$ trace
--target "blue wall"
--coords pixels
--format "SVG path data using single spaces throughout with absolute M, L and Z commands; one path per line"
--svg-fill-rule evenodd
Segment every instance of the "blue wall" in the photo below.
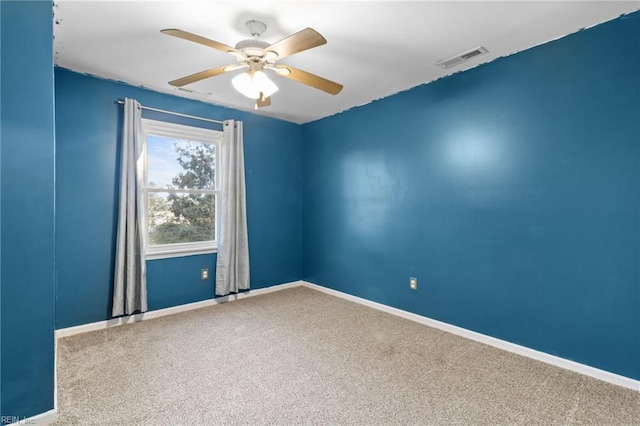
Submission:
M 634 14 L 350 111 L 303 126 L 303 279 L 322 285 L 640 380 L 640 229 L 640 13 Z M 411 291 L 407 283 L 410 276 L 419 278 L 419 291 Z
M 301 279 L 300 253 L 301 199 L 301 129 L 299 125 L 159 93 L 123 84 L 82 75 L 56 67 L 56 113 L 57 209 L 56 228 L 57 280 L 56 327 L 61 328 L 110 318 L 114 256 L 118 178 L 119 133 L 122 108 L 114 101 L 127 97 L 135 98 L 144 105 L 214 119 L 236 119 L 244 122 L 248 222 L 251 265 L 251 287 L 255 289 Z M 214 293 L 215 254 L 148 261 L 148 303 L 151 310 L 212 298 Z M 210 267 L 211 280 L 200 281 L 200 268 Z M 170 115 L 163 119 L 172 120 Z
M 1 50 L 1 122 L 0 126 L 1 148 L 1 316 L 1 415 L 23 417 L 41 413 L 53 409 L 54 351 L 54 93 L 52 54 L 52 2 L 15 2 L 1 1 L 0 6 Z

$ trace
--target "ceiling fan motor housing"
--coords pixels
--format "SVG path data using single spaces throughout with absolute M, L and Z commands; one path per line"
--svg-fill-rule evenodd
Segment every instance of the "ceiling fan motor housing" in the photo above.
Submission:
M 239 42 L 235 45 L 235 49 L 243 52 L 249 57 L 256 56 L 261 57 L 264 53 L 264 49 L 270 46 L 270 43 L 255 39 L 247 39 Z

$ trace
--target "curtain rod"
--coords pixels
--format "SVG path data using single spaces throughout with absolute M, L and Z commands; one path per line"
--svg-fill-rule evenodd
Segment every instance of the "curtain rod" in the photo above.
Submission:
M 221 121 L 200 117 L 169 111 L 141 105 L 141 109 L 163 113 L 176 116 L 198 120 L 202 121 L 211 122 L 224 125 L 225 123 Z M 124 100 L 118 100 L 117 103 L 121 105 L 124 105 Z

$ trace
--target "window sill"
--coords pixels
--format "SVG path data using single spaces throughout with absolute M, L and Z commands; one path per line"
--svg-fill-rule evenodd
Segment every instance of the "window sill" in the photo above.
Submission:
M 154 250 L 146 253 L 146 260 L 154 260 L 187 256 L 217 253 L 217 247 L 209 248 L 199 248 L 177 249 L 173 248 L 164 250 Z

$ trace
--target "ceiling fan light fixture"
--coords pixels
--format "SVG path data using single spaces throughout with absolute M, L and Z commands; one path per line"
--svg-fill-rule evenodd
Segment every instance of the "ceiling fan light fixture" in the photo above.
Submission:
M 258 93 L 258 97 L 255 98 L 259 98 L 262 91 L 264 97 L 270 97 L 274 93 L 279 90 L 276 84 L 272 81 L 268 77 L 263 71 L 256 71 L 253 75 L 253 80 L 254 88 Z
M 232 79 L 232 84 L 236 90 L 245 96 L 252 99 L 257 99 L 261 97 L 261 92 L 263 97 L 269 97 L 279 89 L 267 76 L 264 72 L 258 70 L 251 74 L 248 72 L 242 73 Z
M 232 79 L 232 84 L 235 89 L 242 94 L 248 97 L 256 99 L 253 97 L 252 84 L 252 79 L 249 73 L 243 72 Z

